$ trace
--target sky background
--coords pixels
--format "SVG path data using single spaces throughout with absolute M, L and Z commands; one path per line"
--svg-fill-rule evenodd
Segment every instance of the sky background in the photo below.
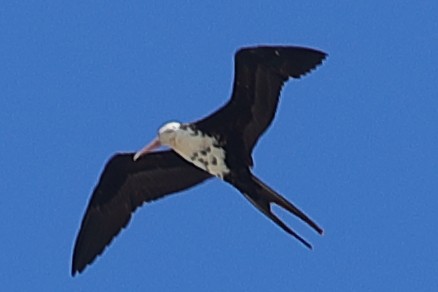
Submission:
M 28 1 L 3 1 L 0 10 L 0 284 L 2 291 L 427 291 L 438 291 L 437 211 L 438 207 L 438 1 L 263 1 L 244 1 Z M 70 276 L 72 247 L 89 197 L 108 158 L 117 151 L 136 151 L 155 136 L 158 127 L 168 120 L 193 121 L 212 112 L 228 99 L 233 77 L 233 54 L 239 47 L 259 44 L 302 45 L 320 49 L 330 54 L 323 66 L 301 80 L 289 82 L 284 89 L 276 119 L 254 151 L 255 172 L 263 181 L 295 203 L 325 229 L 322 238 L 289 214 L 278 212 L 285 221 L 313 244 L 315 250 L 310 251 L 269 221 L 231 187 L 215 179 L 190 190 L 143 207 L 102 256 L 76 278 Z

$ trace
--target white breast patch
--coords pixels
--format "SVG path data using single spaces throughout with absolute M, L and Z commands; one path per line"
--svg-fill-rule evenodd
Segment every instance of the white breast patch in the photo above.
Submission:
M 225 163 L 225 151 L 221 147 L 213 146 L 217 144 L 216 138 L 205 135 L 199 131 L 195 132 L 190 128 L 178 130 L 176 136 L 174 145 L 172 145 L 173 150 L 183 157 L 183 158 L 192 163 L 196 166 L 208 172 L 213 175 L 222 179 L 225 175 L 231 172 Z

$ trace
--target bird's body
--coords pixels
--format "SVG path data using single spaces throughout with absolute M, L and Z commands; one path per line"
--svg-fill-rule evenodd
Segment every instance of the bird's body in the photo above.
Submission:
M 137 153 L 117 154 L 108 162 L 94 191 L 82 222 L 75 245 L 73 257 L 72 274 L 80 272 L 97 257 L 129 221 L 133 212 L 142 204 L 191 187 L 213 177 L 217 177 L 234 186 L 258 209 L 285 231 L 310 248 L 310 244 L 282 222 L 271 210 L 272 203 L 278 205 L 301 219 L 319 233 L 323 230 L 294 205 L 266 185 L 252 173 L 252 151 L 259 138 L 273 120 L 282 86 L 290 77 L 298 78 L 320 65 L 327 54 L 316 50 L 298 47 L 255 47 L 241 49 L 235 55 L 235 75 L 232 96 L 228 103 L 211 115 L 193 123 L 184 124 L 177 122 L 168 123 L 159 129 L 158 137 Z M 161 145 L 169 147 L 171 150 L 156 152 L 151 151 Z
M 225 150 L 219 146 L 219 143 L 216 137 L 209 136 L 196 129 L 193 125 L 182 125 L 176 132 L 175 143 L 170 147 L 182 157 L 201 169 L 219 178 L 224 178 L 230 171 L 225 161 Z

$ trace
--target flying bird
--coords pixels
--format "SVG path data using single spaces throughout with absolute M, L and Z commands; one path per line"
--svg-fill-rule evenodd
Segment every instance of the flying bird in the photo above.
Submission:
M 270 125 L 275 115 L 281 90 L 284 84 L 289 78 L 298 79 L 320 65 L 327 55 L 323 52 L 309 48 L 289 46 L 260 46 L 241 48 L 235 55 L 234 83 L 230 100 L 216 112 L 198 121 L 191 123 L 169 122 L 160 128 L 157 136 L 152 142 L 136 153 L 117 153 L 107 163 L 93 192 L 81 224 L 74 247 L 72 265 L 72 275 L 82 271 L 96 259 L 129 222 L 134 211 L 143 204 L 192 187 L 212 177 L 216 177 L 232 185 L 259 210 L 286 232 L 298 240 L 307 247 L 312 248 L 309 243 L 280 220 L 271 210 L 273 204 L 280 206 L 306 223 L 318 233 L 322 235 L 323 230 L 313 221 L 293 204 L 269 187 L 253 174 L 251 170 L 253 165 L 252 152 L 260 137 Z M 166 146 L 170 149 L 163 151 L 152 151 L 161 146 Z

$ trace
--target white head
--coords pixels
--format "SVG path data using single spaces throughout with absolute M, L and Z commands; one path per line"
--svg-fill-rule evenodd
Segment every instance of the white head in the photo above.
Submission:
M 160 142 L 161 145 L 170 146 L 175 143 L 174 142 L 177 130 L 179 130 L 181 126 L 181 123 L 177 122 L 169 122 L 164 125 L 159 129 L 158 134 L 158 138 Z
M 176 132 L 180 129 L 181 125 L 181 123 L 177 122 L 169 122 L 164 125 L 160 128 L 158 132 L 158 136 L 142 149 L 137 152 L 133 157 L 134 161 L 141 157 L 142 156 L 148 153 L 162 145 L 171 147 L 174 143 L 176 135 Z

